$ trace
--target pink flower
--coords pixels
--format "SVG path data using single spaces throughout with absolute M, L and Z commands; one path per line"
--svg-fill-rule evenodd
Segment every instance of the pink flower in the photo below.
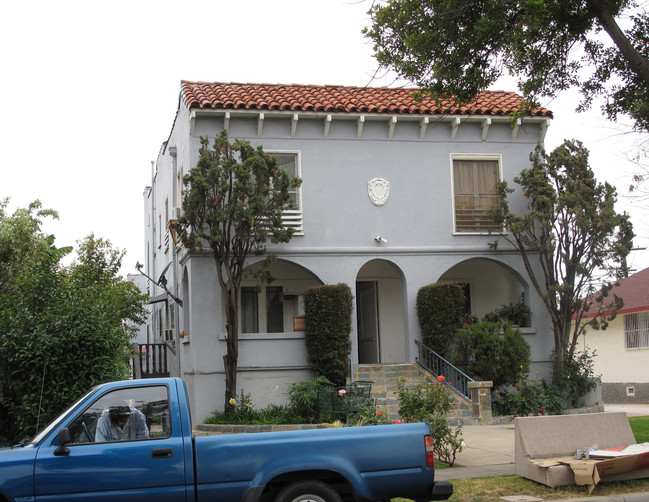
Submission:
M 442 375 L 439 375 L 437 378 L 438 382 L 443 382 L 447 379 Z
M 344 389 L 342 389 L 338 391 L 339 396 L 341 396 L 341 397 L 346 395 L 347 391 Z

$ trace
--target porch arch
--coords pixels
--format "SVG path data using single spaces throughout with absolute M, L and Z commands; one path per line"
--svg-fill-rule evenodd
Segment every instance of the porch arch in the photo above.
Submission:
M 487 258 L 470 258 L 452 266 L 440 276 L 438 282 L 451 281 L 465 285 L 468 296 L 469 305 L 471 313 L 480 317 L 499 308 L 503 305 L 514 304 L 523 301 L 530 306 L 530 284 L 518 271 L 506 264 L 499 261 Z

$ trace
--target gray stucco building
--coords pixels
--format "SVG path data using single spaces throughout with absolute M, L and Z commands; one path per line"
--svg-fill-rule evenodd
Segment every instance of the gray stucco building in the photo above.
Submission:
M 353 290 L 356 306 L 352 336 L 351 364 L 414 362 L 420 333 L 415 310 L 416 295 L 421 286 L 450 279 L 464 285 L 472 313 L 482 315 L 503 305 L 520 301 L 522 294 L 532 310 L 532 327 L 521 328 L 532 348 L 533 370 L 548 375 L 552 340 L 550 324 L 541 302 L 530 287 L 519 254 L 501 247 L 496 252 L 489 247 L 497 230 L 488 217 L 497 181 L 506 180 L 512 185 L 515 174 L 530 166 L 529 155 L 543 139 L 552 115 L 541 107 L 514 123 L 510 114 L 521 103 L 518 94 L 486 91 L 467 107 L 412 98 L 413 89 L 188 82 L 183 81 L 177 114 L 168 140 L 162 145 L 153 174 L 152 185 L 145 190 L 146 273 L 156 278 L 166 266 L 167 289 L 183 301 L 182 308 L 171 297 L 153 304 L 150 333 L 171 345 L 171 371 L 187 382 L 196 422 L 222 406 L 224 387 L 223 365 L 225 320 L 212 256 L 189 255 L 176 241 L 168 226 L 181 212 L 182 177 L 197 163 L 201 135 L 212 138 L 226 128 L 231 139 L 242 138 L 276 155 L 283 167 L 304 180 L 294 195 L 297 208 L 286 213 L 285 224 L 295 226 L 296 234 L 290 242 L 270 248 L 279 257 L 272 267 L 279 279 L 259 292 L 252 274 L 243 284 L 238 386 L 251 394 L 256 406 L 285 401 L 288 385 L 310 377 L 302 331 L 298 328 L 304 290 L 314 285 L 345 283 Z M 525 210 L 523 198 L 511 202 L 514 209 Z M 250 257 L 251 271 L 260 258 Z M 152 286 L 152 297 L 162 292 Z

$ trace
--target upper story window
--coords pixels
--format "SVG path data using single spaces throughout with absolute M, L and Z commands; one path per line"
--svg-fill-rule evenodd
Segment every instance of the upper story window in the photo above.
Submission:
M 492 220 L 490 213 L 496 206 L 498 202 L 497 187 L 500 180 L 500 156 L 452 156 L 452 167 L 454 198 L 454 229 L 456 233 L 487 233 L 491 231 L 501 232 L 503 228 Z
M 649 348 L 649 312 L 637 312 L 637 313 L 624 314 L 625 347 L 626 349 Z
M 301 191 L 301 187 L 290 189 L 290 194 L 293 207 L 284 211 L 283 217 L 284 225 L 295 228 L 297 235 L 303 235 L 303 225 Z M 300 160 L 299 152 L 268 152 L 277 159 L 279 167 L 286 171 L 290 178 L 301 177 Z

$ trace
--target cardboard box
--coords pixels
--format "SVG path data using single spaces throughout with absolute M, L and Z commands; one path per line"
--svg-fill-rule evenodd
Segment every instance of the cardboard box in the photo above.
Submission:
M 543 460 L 535 463 L 539 467 L 547 468 L 555 465 L 563 464 L 569 466 L 574 473 L 576 485 L 587 486 L 590 494 L 603 477 L 641 469 L 649 468 L 649 443 L 643 443 L 626 446 L 590 452 L 590 459 L 577 459 L 570 457 L 563 457 Z

